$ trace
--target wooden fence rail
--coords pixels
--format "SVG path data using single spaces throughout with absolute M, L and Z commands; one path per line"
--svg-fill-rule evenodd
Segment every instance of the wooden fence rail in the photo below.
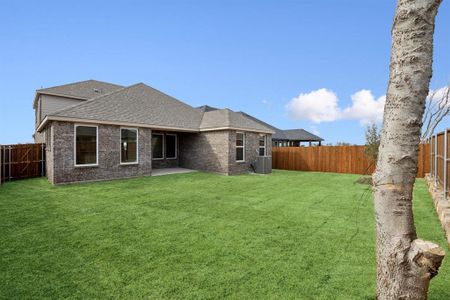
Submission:
M 273 147 L 272 154 L 273 168 L 277 169 L 328 172 L 362 174 L 372 174 L 375 169 L 375 163 L 366 156 L 364 152 L 365 146 L 321 146 L 319 147 Z M 418 166 L 417 177 L 424 177 L 425 173 L 429 172 L 430 165 L 430 149 L 429 144 L 421 144 L 419 151 Z
M 450 147 L 450 141 L 449 136 L 450 130 L 446 129 L 445 131 L 438 133 L 430 138 L 429 144 L 431 149 L 429 157 L 430 162 L 429 163 L 431 167 L 430 170 L 430 174 L 434 179 L 436 185 L 440 184 L 443 188 L 444 198 L 447 199 L 450 188 L 450 184 L 449 175 L 450 169 L 448 166 L 450 159 L 449 151 Z
M 17 144 L 15 145 L 0 145 L 0 182 L 34 177 L 45 176 L 45 144 Z

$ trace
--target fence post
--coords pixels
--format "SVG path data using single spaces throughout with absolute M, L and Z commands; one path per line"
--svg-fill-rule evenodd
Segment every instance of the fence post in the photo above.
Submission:
M 9 155 L 9 159 L 8 163 L 9 169 L 9 181 L 11 181 L 11 176 L 12 178 L 11 173 L 11 157 L 12 159 L 11 150 L 11 146 L 9 146 L 9 151 L 8 149 Z
M 432 163 L 432 152 L 431 148 L 432 144 L 432 139 L 430 138 L 428 138 L 428 142 L 430 151 L 430 167 L 429 172 L 431 177 L 433 176 Z
M 448 133 L 447 129 L 445 129 L 444 134 L 444 159 L 443 157 L 444 165 L 444 179 L 443 177 L 444 185 L 444 198 L 446 201 L 447 197 L 447 183 L 448 179 L 447 172 L 447 145 Z
M 6 179 L 6 146 L 3 146 L 3 181 L 7 180 Z
M 3 171 L 2 173 L 3 167 L 3 147 L 4 146 L 0 145 L 0 185 L 2 185 L 3 181 Z
M 44 176 L 44 144 L 41 144 L 41 176 Z
M 430 150 L 430 174 L 432 177 L 434 173 L 433 172 L 433 163 L 432 165 L 433 159 L 433 150 L 432 146 L 433 146 L 432 142 L 433 140 L 431 136 L 430 138 L 429 148 Z
M 438 169 L 437 160 L 438 162 L 438 152 L 437 133 L 435 136 L 435 151 L 434 155 L 435 161 L 435 177 L 434 175 L 435 181 L 435 186 L 437 186 Z
M 430 142 L 431 140 L 430 145 L 430 169 L 432 174 L 430 175 L 435 176 L 435 172 L 433 166 L 433 156 L 434 152 L 433 143 L 433 138 L 431 135 Z

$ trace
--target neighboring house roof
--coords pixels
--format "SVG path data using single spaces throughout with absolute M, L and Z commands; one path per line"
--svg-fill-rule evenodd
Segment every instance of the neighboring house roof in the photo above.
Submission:
M 276 133 L 272 135 L 272 140 L 279 140 L 302 141 L 322 141 L 324 140 L 320 137 L 303 129 L 295 129 L 283 130 L 275 127 L 271 125 L 252 116 L 242 112 L 244 115 L 261 124 L 272 129 Z
M 283 130 L 283 132 L 288 140 L 293 140 L 298 141 L 296 140 L 307 141 L 322 141 L 324 140 L 320 137 L 303 129 L 291 129 L 287 130 Z
M 105 82 L 94 80 L 85 80 L 87 81 L 82 81 L 63 85 L 47 88 L 40 89 L 36 90 L 36 96 L 33 105 L 34 108 L 39 94 L 53 95 L 83 100 L 87 100 L 92 99 L 101 95 L 105 95 L 123 88 L 123 86 Z
M 226 129 L 246 130 L 267 133 L 272 133 L 272 130 L 254 121 L 240 113 L 225 109 L 218 110 L 211 107 L 194 108 L 178 100 L 142 83 L 116 90 L 53 113 L 46 116 L 37 130 L 41 130 L 49 120 L 58 120 L 78 122 L 85 122 L 90 121 L 99 123 L 149 127 L 157 129 L 167 129 L 193 132 Z

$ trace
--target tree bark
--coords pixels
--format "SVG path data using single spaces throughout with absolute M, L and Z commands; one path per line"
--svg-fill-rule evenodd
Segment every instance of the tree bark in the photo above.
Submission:
M 374 194 L 377 240 L 377 299 L 426 299 L 430 279 L 436 275 L 445 253 L 438 245 L 417 239 L 412 210 L 412 193 L 416 174 L 423 113 L 432 73 L 432 58 L 435 18 L 441 0 L 398 0 L 392 31 L 392 44 L 389 80 L 377 166 L 374 176 Z

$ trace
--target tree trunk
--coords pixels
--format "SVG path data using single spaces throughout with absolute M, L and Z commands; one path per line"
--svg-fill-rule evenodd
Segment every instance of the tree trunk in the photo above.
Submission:
M 445 253 L 438 245 L 417 239 L 412 210 L 412 192 L 416 174 L 422 118 L 432 72 L 432 58 L 435 17 L 441 0 L 398 0 L 392 31 L 392 44 L 389 82 L 376 172 L 374 176 L 374 195 L 377 238 L 377 299 L 426 299 L 430 280 L 437 273 Z

